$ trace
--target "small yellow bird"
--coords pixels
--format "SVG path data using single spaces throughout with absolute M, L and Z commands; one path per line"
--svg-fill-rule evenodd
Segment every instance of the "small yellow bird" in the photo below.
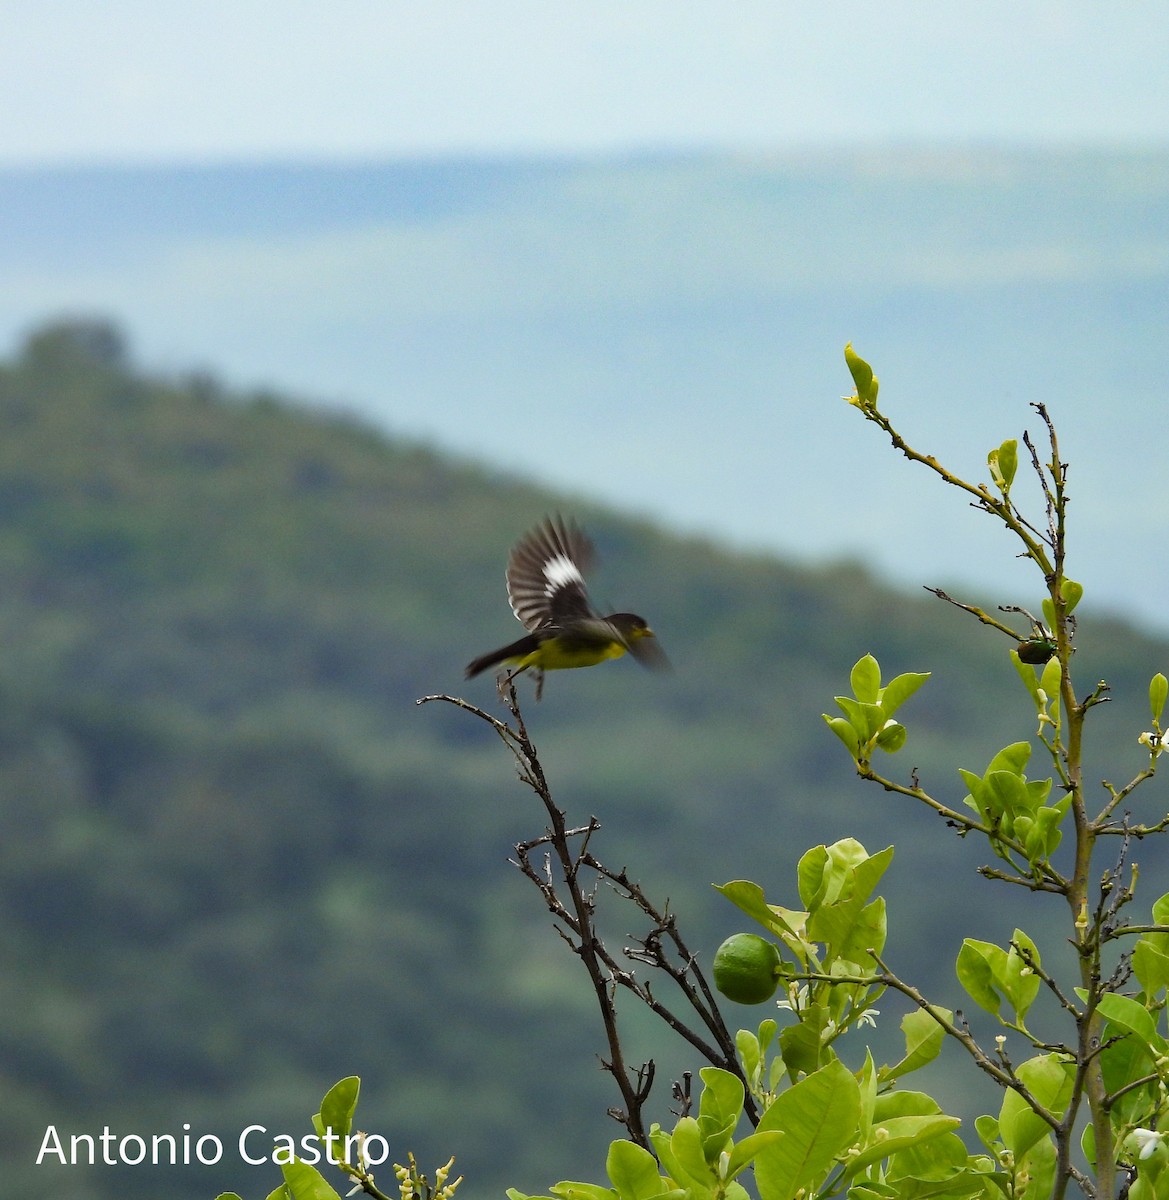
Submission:
M 541 697 L 544 671 L 592 666 L 628 653 L 651 670 L 670 666 L 645 618 L 621 611 L 602 618 L 591 606 L 583 577 L 597 559 L 593 545 L 576 523 L 550 517 L 522 538 L 510 553 L 506 573 L 508 596 L 514 614 L 529 632 L 517 641 L 473 660 L 466 668 L 467 679 L 497 665 L 513 666 L 509 678 L 531 667 L 538 673 L 536 696 Z

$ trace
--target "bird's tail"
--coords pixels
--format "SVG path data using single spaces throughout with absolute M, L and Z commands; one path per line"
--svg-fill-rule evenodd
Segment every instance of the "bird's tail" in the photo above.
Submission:
M 527 636 L 511 644 L 476 658 L 466 666 L 465 677 L 469 679 L 491 668 L 513 660 L 521 659 L 538 648 L 539 643 L 533 636 Z

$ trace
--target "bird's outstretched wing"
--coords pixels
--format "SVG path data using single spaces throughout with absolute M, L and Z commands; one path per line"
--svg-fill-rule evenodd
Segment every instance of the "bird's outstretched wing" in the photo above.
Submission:
M 534 632 L 552 627 L 558 628 L 595 617 L 588 598 L 583 575 L 594 565 L 596 555 L 592 543 L 574 522 L 566 522 L 559 516 L 546 520 L 519 541 L 510 553 L 506 574 L 509 601 L 516 616 L 529 631 Z

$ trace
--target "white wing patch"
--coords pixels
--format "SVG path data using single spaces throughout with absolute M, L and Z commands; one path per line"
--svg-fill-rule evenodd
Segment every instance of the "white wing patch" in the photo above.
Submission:
M 583 583 L 583 576 L 574 562 L 565 555 L 561 554 L 547 560 L 543 567 L 543 573 L 547 581 L 545 594 L 549 596 L 561 588 L 572 583 Z

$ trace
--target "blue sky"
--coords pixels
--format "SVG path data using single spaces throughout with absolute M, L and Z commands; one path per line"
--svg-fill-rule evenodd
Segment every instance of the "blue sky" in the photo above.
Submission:
M 454 153 L 572 153 L 687 146 L 758 149 L 878 141 L 1169 142 L 1169 7 L 1159 1 L 893 0 L 812 4 L 770 0 L 352 0 L 209 0 L 188 6 L 148 0 L 11 0 L 0 8 L 0 164 L 94 161 L 196 161 L 377 157 Z
M 1169 4 L 1152 2 L 882 0 L 818 4 L 727 0 L 209 0 L 194 6 L 148 0 L 10 0 L 0 5 L 0 169 L 77 164 L 372 163 L 407 157 L 620 155 L 673 150 L 745 151 L 731 175 L 830 148 L 901 148 L 854 162 L 853 195 L 880 194 L 888 161 L 924 184 L 925 210 L 907 214 L 859 206 L 842 214 L 767 203 L 752 183 L 728 209 L 703 207 L 728 179 L 647 192 L 598 169 L 604 186 L 537 193 L 501 223 L 482 227 L 456 213 L 421 226 L 356 218 L 343 230 L 263 226 L 280 205 L 236 200 L 210 230 L 184 228 L 181 205 L 160 199 L 144 224 L 173 226 L 172 235 L 115 244 L 99 232 L 127 215 L 62 182 L 81 219 L 56 229 L 34 200 L 0 213 L 0 345 L 6 353 L 31 325 L 60 312 L 99 312 L 123 323 L 142 362 L 177 371 L 204 365 L 233 385 L 268 386 L 356 410 L 378 424 L 525 474 L 541 465 L 541 481 L 735 543 L 817 558 L 855 554 L 906 584 L 1000 577 L 1004 548 L 979 526 L 940 537 L 932 481 L 901 475 L 895 455 L 871 466 L 871 446 L 838 398 L 848 387 L 840 347 L 851 338 L 876 364 L 889 403 L 934 451 L 981 471 L 987 445 L 1020 432 L 1032 398 L 1056 399 L 1067 420 L 1066 445 L 1078 468 L 1090 595 L 1163 629 L 1168 570 L 1143 531 L 1162 525 L 1163 440 L 1145 434 L 1162 423 L 1161 330 L 1165 310 L 1164 161 L 1133 162 L 1093 180 L 1065 228 L 1041 193 L 1011 194 L 1012 166 L 994 147 L 1169 147 Z M 548 432 L 575 420 L 581 405 L 637 415 L 618 442 L 566 456 L 530 442 L 534 407 Z M 647 323 L 580 329 L 581 300 L 637 285 Z M 530 314 L 503 333 L 473 315 L 436 319 L 445 300 L 482 301 L 489 315 L 519 287 Z M 987 191 L 979 210 L 930 218 L 929 187 L 951 177 Z M 716 294 L 708 322 L 686 325 L 673 310 L 673 269 L 695 294 Z M 756 275 L 791 289 L 798 265 L 821 294 L 777 310 Z M 957 277 L 910 305 L 898 279 L 922 287 L 958 264 Z M 877 261 L 889 288 L 874 299 L 852 265 Z M 753 438 L 727 439 L 730 410 Z M 1092 403 L 1111 406 L 1104 429 Z

